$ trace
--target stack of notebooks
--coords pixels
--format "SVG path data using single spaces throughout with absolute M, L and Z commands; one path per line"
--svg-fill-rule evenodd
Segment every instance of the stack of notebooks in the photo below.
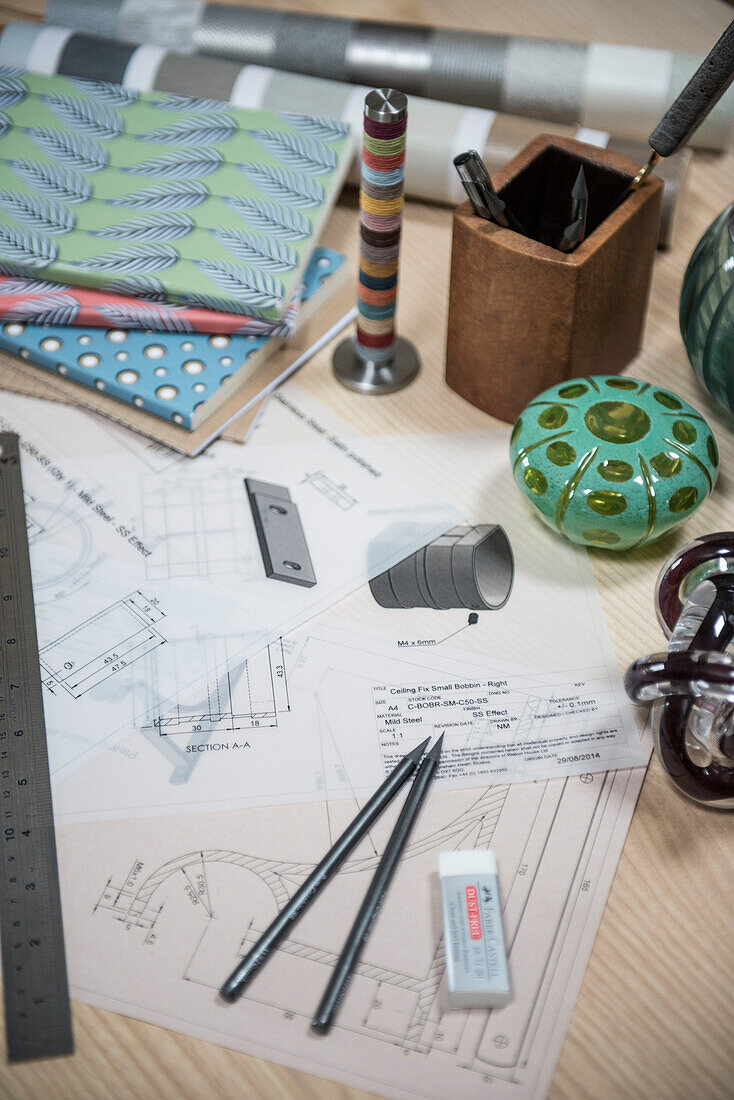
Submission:
M 16 357 L 17 369 L 49 371 L 72 394 L 82 388 L 97 400 L 135 414 L 134 426 L 165 422 L 183 434 L 199 431 L 260 373 L 264 363 L 337 288 L 345 271 L 343 256 L 315 245 L 341 187 L 352 153 L 349 131 L 342 122 L 290 113 L 241 109 L 216 101 L 130 91 L 119 86 L 0 67 L 0 348 Z

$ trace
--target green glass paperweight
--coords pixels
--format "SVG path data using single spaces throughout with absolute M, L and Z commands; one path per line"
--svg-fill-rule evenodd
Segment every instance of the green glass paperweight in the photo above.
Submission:
M 719 461 L 716 441 L 704 417 L 678 395 L 649 383 L 618 376 L 590 376 L 567 381 L 546 390 L 526 406 L 512 429 L 510 451 L 515 482 L 547 524 L 575 543 L 621 551 L 645 545 L 690 516 L 709 497 L 717 479 Z
M 707 229 L 692 254 L 684 278 L 680 302 L 679 319 L 681 332 L 691 364 L 697 377 L 715 401 L 729 411 L 734 410 L 734 205 L 730 203 Z

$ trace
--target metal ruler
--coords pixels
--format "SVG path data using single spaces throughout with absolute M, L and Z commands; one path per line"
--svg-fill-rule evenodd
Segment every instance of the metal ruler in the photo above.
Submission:
M 52 809 L 51 791 L 18 437 L 0 432 L 0 930 L 8 1058 L 17 1061 L 72 1053 L 73 1045 Z

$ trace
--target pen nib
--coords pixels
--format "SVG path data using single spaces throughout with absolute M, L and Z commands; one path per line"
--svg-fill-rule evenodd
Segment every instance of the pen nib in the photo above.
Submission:
M 579 201 L 579 200 L 588 198 L 588 190 L 585 178 L 584 168 L 581 166 L 578 173 L 571 192 L 573 198 Z

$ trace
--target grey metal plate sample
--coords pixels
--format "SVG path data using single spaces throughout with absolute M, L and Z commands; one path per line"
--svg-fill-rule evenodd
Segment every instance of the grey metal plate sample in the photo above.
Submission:
M 291 501 L 289 490 L 279 485 L 246 478 L 245 484 L 250 504 L 266 575 L 270 578 L 305 587 L 312 587 L 317 583 L 298 509 L 295 503 Z
M 497 610 L 507 602 L 511 591 L 514 577 L 514 562 L 510 542 L 503 528 L 498 525 L 479 525 L 454 545 L 452 553 L 453 578 L 462 605 L 473 610 Z

